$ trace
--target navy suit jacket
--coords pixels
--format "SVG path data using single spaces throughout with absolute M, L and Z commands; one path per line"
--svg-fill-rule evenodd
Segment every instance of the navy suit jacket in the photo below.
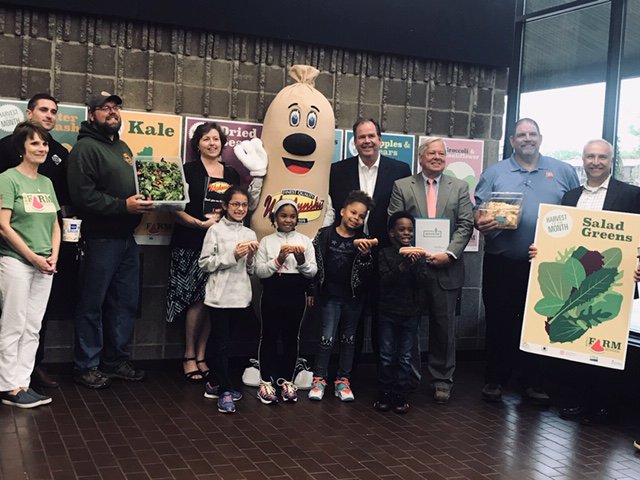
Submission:
M 410 168 L 406 163 L 386 157 L 381 155 L 379 167 L 373 197 L 375 204 L 369 215 L 368 222 L 369 235 L 378 239 L 381 245 L 388 245 L 387 222 L 387 212 L 394 182 L 399 179 L 411 176 Z M 358 156 L 346 158 L 331 165 L 329 192 L 335 212 L 335 220 L 336 226 L 340 221 L 340 211 L 345 200 L 350 192 L 354 190 L 360 190 L 358 166 Z
M 640 187 L 635 186 L 615 179 L 611 177 L 605 198 L 603 210 L 630 213 L 640 214 Z M 562 205 L 572 206 L 576 206 L 579 198 L 583 190 L 582 186 L 565 193 L 562 199 Z M 634 293 L 634 298 L 638 298 L 638 288 L 637 285 Z
M 640 214 L 640 187 L 639 187 L 611 178 L 609 184 L 603 207 L 603 210 L 630 213 Z M 565 193 L 561 201 L 562 205 L 574 206 L 575 208 L 583 190 L 582 186 Z

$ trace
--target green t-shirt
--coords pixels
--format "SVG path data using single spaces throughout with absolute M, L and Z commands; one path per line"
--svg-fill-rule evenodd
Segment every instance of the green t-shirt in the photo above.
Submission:
M 57 213 L 59 206 L 51 181 L 43 175 L 38 175 L 36 179 L 32 179 L 22 174 L 14 167 L 0 174 L 0 192 L 2 204 L 2 209 L 12 210 L 10 225 L 34 253 L 47 257 L 52 253 L 52 237 L 54 224 L 57 220 Z M 0 256 L 10 256 L 28 264 L 27 260 L 17 252 L 0 237 Z

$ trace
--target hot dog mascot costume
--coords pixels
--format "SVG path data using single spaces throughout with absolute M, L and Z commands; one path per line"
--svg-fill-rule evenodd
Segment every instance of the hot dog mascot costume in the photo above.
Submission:
M 243 142 L 234 148 L 237 157 L 251 170 L 251 163 L 262 164 L 268 158 L 268 172 L 264 180 L 258 206 L 251 216 L 251 226 L 259 239 L 274 231 L 268 216 L 276 202 L 289 197 L 298 205 L 299 219 L 296 230 L 312 238 L 323 224 L 328 205 L 329 173 L 333 155 L 335 119 L 332 107 L 326 98 L 314 85 L 319 72 L 316 68 L 305 65 L 295 65 L 290 68 L 289 75 L 295 82 L 278 93 L 267 110 L 262 131 L 262 143 L 258 138 Z

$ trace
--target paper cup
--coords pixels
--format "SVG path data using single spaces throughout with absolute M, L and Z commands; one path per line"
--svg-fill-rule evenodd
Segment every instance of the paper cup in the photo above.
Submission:
M 80 228 L 82 220 L 78 219 L 70 218 L 63 218 L 63 223 L 62 240 L 66 242 L 78 242 L 80 238 Z

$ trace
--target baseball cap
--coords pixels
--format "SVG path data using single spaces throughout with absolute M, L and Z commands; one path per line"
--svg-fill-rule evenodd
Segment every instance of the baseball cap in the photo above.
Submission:
M 117 96 L 105 91 L 100 91 L 102 92 L 92 94 L 89 98 L 87 104 L 90 110 L 94 110 L 99 107 L 100 107 L 109 101 L 111 101 L 120 106 L 123 102 L 121 97 Z

